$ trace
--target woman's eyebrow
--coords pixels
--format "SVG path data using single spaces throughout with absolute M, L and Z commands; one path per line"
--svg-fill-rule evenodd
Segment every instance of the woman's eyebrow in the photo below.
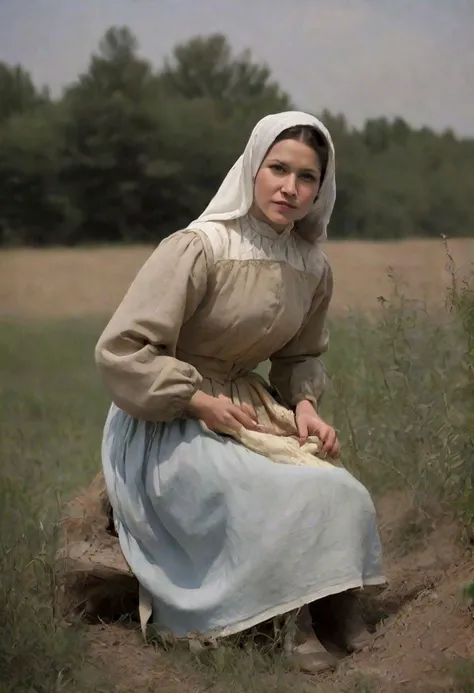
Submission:
M 278 159 L 270 159 L 269 158 L 268 163 L 276 163 L 280 165 L 285 167 L 289 167 L 289 164 Z M 301 169 L 301 171 L 308 172 L 310 172 L 318 176 L 320 172 L 317 169 L 309 167 L 311 168 L 305 168 Z

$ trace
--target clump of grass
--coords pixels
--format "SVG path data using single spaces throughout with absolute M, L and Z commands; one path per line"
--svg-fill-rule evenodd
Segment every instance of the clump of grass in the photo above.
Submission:
M 278 654 L 263 653 L 256 647 L 251 647 L 244 649 L 237 649 L 230 646 L 208 651 L 205 657 L 195 660 L 194 667 L 199 675 L 201 681 L 214 693 L 225 693 L 230 690 L 234 690 L 239 693 L 261 693 L 266 690 L 270 693 L 290 693 L 296 689 L 302 693 L 316 693 L 314 683 L 310 689 L 310 682 L 306 676 L 297 674 L 285 665 L 285 660 Z
M 277 633 L 270 622 L 243 634 L 237 634 L 221 640 L 209 641 L 206 646 L 202 643 L 191 651 L 186 640 L 181 641 L 155 632 L 151 637 L 151 643 L 168 654 L 176 670 L 188 671 L 193 678 L 197 678 L 208 693 L 226 693 L 230 690 L 240 693 L 291 693 L 296 690 L 302 693 L 324 693 L 323 689 L 315 686 L 315 679 L 294 669 L 284 655 L 284 645 L 282 633 Z
M 451 662 L 448 668 L 452 678 L 452 684 L 453 686 L 452 691 L 456 693 L 474 693 L 474 661 L 461 658 L 457 658 Z
M 472 280 L 472 276 L 460 283 L 456 277 L 455 264 L 445 237 L 444 237 L 444 241 L 448 262 L 447 266 L 452 276 L 451 288 L 448 297 L 449 305 L 456 315 L 462 327 L 465 338 L 465 352 L 460 364 L 465 376 L 459 393 L 468 407 L 467 414 L 457 422 L 454 433 L 458 435 L 461 445 L 461 453 L 455 474 L 452 480 L 453 492 L 459 491 L 458 507 L 462 511 L 468 530 L 468 536 L 471 541 L 474 537 L 474 388 L 474 292 Z
M 278 648 L 268 641 L 263 646 L 259 635 L 253 637 L 226 640 L 215 647 L 210 647 L 199 655 L 191 655 L 185 646 L 165 644 L 165 649 L 168 653 L 175 669 L 181 671 L 188 671 L 190 676 L 198 681 L 208 693 L 227 693 L 231 690 L 237 693 L 320 693 L 374 693 L 379 690 L 377 681 L 359 672 L 344 675 L 343 679 L 333 675 L 324 675 L 316 677 L 294 670 Z

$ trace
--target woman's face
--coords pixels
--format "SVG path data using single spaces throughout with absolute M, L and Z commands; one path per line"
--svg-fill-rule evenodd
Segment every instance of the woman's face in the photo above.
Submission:
M 254 201 L 251 212 L 258 218 L 268 223 L 277 231 L 283 230 L 289 223 L 295 222 L 305 217 L 313 204 L 319 190 L 321 177 L 321 167 L 318 155 L 311 147 L 297 140 L 287 139 L 277 143 L 270 148 L 257 174 L 254 185 Z

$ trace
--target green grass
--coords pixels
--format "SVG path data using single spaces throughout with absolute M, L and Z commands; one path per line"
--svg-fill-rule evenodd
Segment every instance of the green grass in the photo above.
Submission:
M 375 323 L 356 316 L 333 327 L 331 355 L 327 360 L 331 378 L 331 388 L 323 404 L 323 410 L 339 431 L 344 445 L 344 464 L 357 476 L 363 480 L 374 494 L 380 495 L 388 489 L 404 488 L 412 493 L 421 518 L 434 520 L 436 515 L 447 511 L 462 519 L 468 532 L 473 524 L 474 450 L 471 423 L 474 400 L 472 372 L 472 355 L 469 350 L 469 325 L 461 320 L 459 314 L 432 317 L 417 305 L 398 299 L 392 304 L 386 303 L 381 320 Z
M 460 659 L 456 659 L 450 666 L 451 672 L 456 693 L 474 693 L 474 661 Z
M 99 446 L 105 399 L 98 387 L 91 361 L 91 351 L 97 327 L 75 323 L 56 325 L 19 325 L 4 322 L 0 329 L 0 565 L 0 670 L 2 674 L 2 693 L 17 691 L 86 691 L 89 684 L 100 685 L 99 676 L 94 675 L 85 655 L 81 632 L 75 625 L 66 626 L 57 612 L 54 555 L 57 545 L 56 523 L 61 505 L 77 487 L 88 482 L 99 466 Z
M 12 322 L 0 324 L 0 687 L 1 693 L 67 691 L 86 693 L 108 689 L 103 673 L 89 661 L 80 625 L 66 625 L 56 609 L 54 555 L 57 544 L 55 525 L 61 505 L 100 469 L 100 443 L 107 403 L 93 365 L 93 348 L 102 324 L 72 321 L 52 324 L 17 324 Z M 345 463 L 377 496 L 393 488 L 409 489 L 414 499 L 414 516 L 400 534 L 399 542 L 415 541 L 422 533 L 435 527 L 439 517 L 447 512 L 458 518 L 468 534 L 474 519 L 474 476 L 472 346 L 474 317 L 469 291 L 456 296 L 456 311 L 433 318 L 419 306 L 396 297 L 384 306 L 382 320 L 375 322 L 354 315 L 331 325 L 331 347 L 326 362 L 332 383 L 323 403 L 323 413 L 338 427 L 343 446 Z M 209 685 L 240 680 L 243 691 L 289 691 L 293 685 L 284 678 L 264 689 L 258 687 L 259 676 L 272 674 L 249 671 L 248 664 L 230 666 L 217 659 L 206 671 Z M 370 691 L 370 683 L 360 680 L 344 690 Z M 205 678 L 201 666 L 196 672 Z

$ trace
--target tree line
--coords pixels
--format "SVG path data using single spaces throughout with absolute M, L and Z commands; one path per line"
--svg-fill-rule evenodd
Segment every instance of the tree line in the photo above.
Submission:
M 111 27 L 105 34 L 85 71 L 56 98 L 34 84 L 30 74 L 21 66 L 0 65 L 0 244 L 33 246 L 147 242 L 155 244 L 172 232 L 188 224 L 204 208 L 244 146 L 256 120 L 269 113 L 298 107 L 274 80 L 267 66 L 255 63 L 249 51 L 234 55 L 224 35 L 198 36 L 177 46 L 158 70 L 140 56 L 137 40 L 126 27 Z M 402 119 L 369 119 L 361 129 L 350 127 L 344 116 L 315 110 L 332 133 L 336 148 L 337 176 L 337 201 L 329 232 L 331 238 L 385 239 L 413 236 L 474 236 L 474 139 L 456 137 L 451 130 L 438 134 L 427 127 L 415 130 Z

